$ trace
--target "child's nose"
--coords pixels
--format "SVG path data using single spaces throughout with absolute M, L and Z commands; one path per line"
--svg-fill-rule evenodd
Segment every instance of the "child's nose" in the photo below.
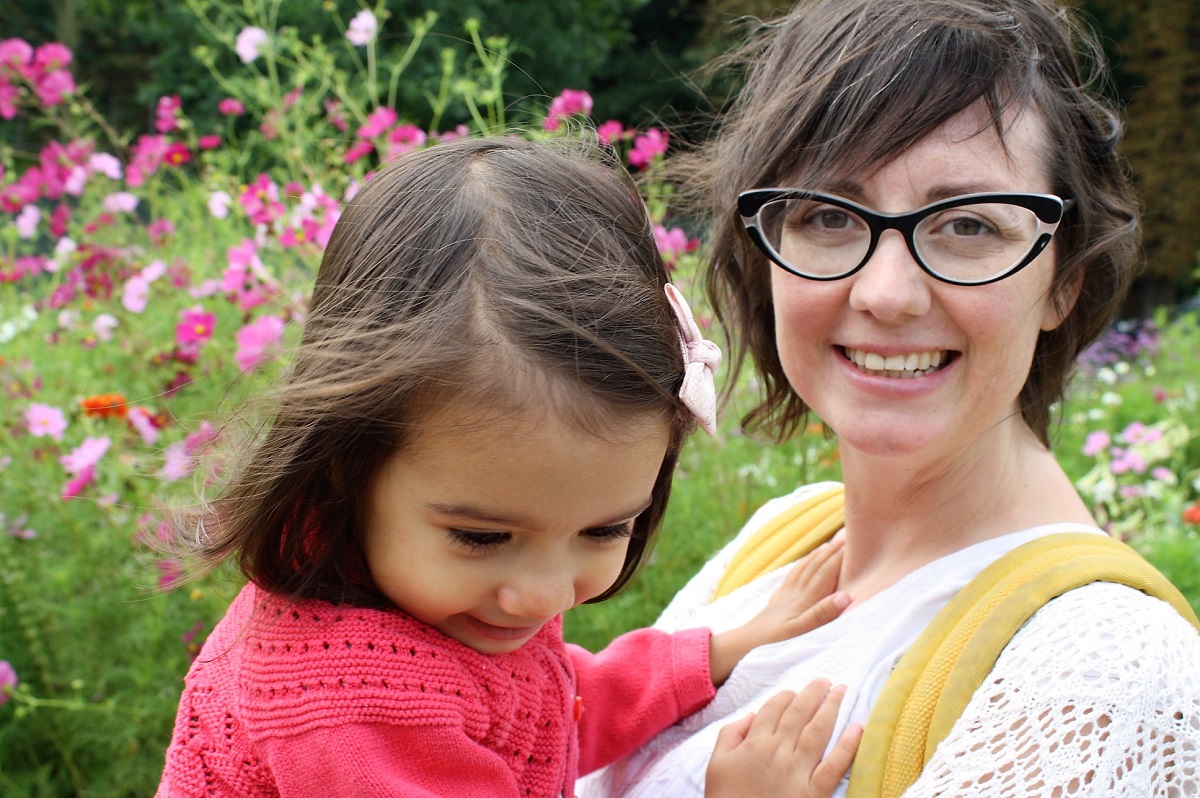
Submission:
M 512 580 L 499 589 L 498 602 L 503 612 L 514 617 L 542 621 L 548 620 L 574 606 L 574 583 L 568 574 L 533 574 L 517 580 Z

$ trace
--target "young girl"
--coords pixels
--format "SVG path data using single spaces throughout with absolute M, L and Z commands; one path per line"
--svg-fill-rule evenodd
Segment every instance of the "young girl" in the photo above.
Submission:
M 668 284 L 642 204 L 629 180 L 584 145 L 543 145 L 509 138 L 460 140 L 411 154 L 367 183 L 341 216 L 319 269 L 301 344 L 265 432 L 197 528 L 198 555 L 210 565 L 234 556 L 249 579 L 188 673 L 159 796 L 571 796 L 576 775 L 615 760 L 707 702 L 748 649 L 806 632 L 837 615 L 850 599 L 834 592 L 840 548 L 831 545 L 799 565 L 770 606 L 744 626 L 727 631 L 633 632 L 596 656 L 562 641 L 561 612 L 617 593 L 639 566 L 663 517 L 677 455 L 695 416 L 712 431 L 712 371 L 720 352 L 702 337 L 682 298 Z M 853 756 L 853 739 L 820 762 L 840 696 L 826 684 L 777 705 L 792 726 L 765 712 L 733 729 L 724 743 L 731 774 L 757 763 L 755 743 L 808 729 L 814 752 L 800 774 L 832 789 Z

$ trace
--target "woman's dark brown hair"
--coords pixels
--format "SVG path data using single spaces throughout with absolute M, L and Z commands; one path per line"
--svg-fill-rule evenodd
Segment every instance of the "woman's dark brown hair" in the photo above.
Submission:
M 1042 333 L 1019 401 L 1024 420 L 1048 444 L 1051 407 L 1060 399 L 1079 353 L 1100 335 L 1117 312 L 1138 265 L 1136 204 L 1117 147 L 1122 130 L 1118 118 L 1102 99 L 1103 57 L 1099 45 L 1067 10 L 1051 0 L 814 0 L 799 3 L 789 14 L 763 27 L 743 49 L 718 65 L 744 68 L 745 84 L 713 141 L 677 163 L 680 188 L 693 209 L 713 223 L 707 290 L 715 311 L 733 339 L 734 374 L 749 354 L 763 378 L 764 398 L 743 420 L 747 427 L 765 429 L 782 441 L 804 422 L 808 409 L 787 383 L 776 349 L 769 263 L 747 238 L 736 211 L 737 193 L 754 188 L 817 182 L 833 177 L 868 173 L 891 160 L 968 107 L 982 102 L 1000 139 L 1017 113 L 1034 112 L 1046 123 L 1045 159 L 1054 193 L 1075 201 L 1054 237 L 1057 266 L 1050 299 L 1071 310 L 1057 329 Z
M 201 560 L 213 564 L 234 556 L 247 576 L 262 588 L 278 594 L 373 606 L 388 605 L 368 573 L 361 542 L 361 496 L 382 464 L 418 434 L 430 416 L 450 414 L 486 434 L 487 424 L 530 407 L 543 407 L 594 435 L 619 439 L 645 420 L 661 419 L 671 427 L 670 444 L 659 471 L 650 507 L 637 518 L 623 571 L 601 600 L 620 590 L 640 564 L 664 514 L 679 448 L 693 424 L 676 396 L 684 373 L 679 339 L 663 289 L 667 278 L 643 204 L 627 175 L 595 146 L 567 140 L 539 144 L 513 137 L 457 140 L 407 155 L 369 181 L 345 209 L 325 250 L 295 358 L 271 405 L 272 413 L 244 462 L 192 529 Z

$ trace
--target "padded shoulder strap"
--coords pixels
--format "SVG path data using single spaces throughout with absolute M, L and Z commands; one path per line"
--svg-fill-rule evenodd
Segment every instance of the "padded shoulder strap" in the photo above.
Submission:
M 944 739 L 1015 633 L 1046 602 L 1074 588 L 1097 581 L 1121 583 L 1168 602 L 1187 620 L 1200 630 L 1200 622 L 1184 597 L 1154 568 L 1125 544 L 1104 536 L 1085 533 L 1066 533 L 1046 536 L 1016 548 L 984 570 L 945 606 L 901 659 L 872 709 L 851 775 L 847 798 L 897 798 L 914 782 L 940 742 Z
M 738 549 L 718 584 L 714 598 L 718 598 L 765 574 L 800 558 L 835 534 L 844 525 L 844 487 L 839 484 L 817 492 L 785 510 L 769 521 Z

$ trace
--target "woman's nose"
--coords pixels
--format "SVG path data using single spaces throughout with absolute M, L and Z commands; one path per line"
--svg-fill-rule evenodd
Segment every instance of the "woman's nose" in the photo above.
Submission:
M 570 574 L 560 573 L 526 574 L 505 583 L 498 591 L 498 603 L 502 611 L 515 618 L 546 621 L 574 606 L 574 581 Z
M 868 313 L 883 321 L 895 321 L 922 315 L 928 311 L 931 303 L 930 278 L 921 268 L 910 251 L 902 234 L 890 229 L 882 234 L 875 250 L 863 268 L 849 279 L 853 280 L 849 299 L 852 309 Z

